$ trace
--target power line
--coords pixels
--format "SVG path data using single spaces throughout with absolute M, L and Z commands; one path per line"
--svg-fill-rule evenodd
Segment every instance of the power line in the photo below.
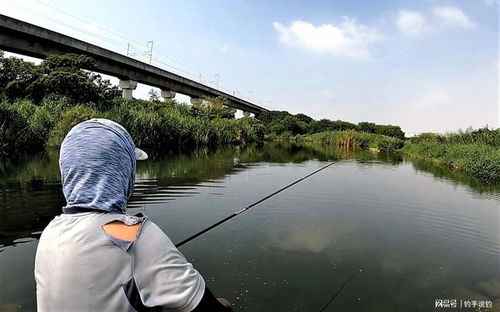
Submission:
M 67 11 L 57 7 L 51 5 L 40 0 L 35 0 L 40 4 L 44 5 L 64 14 L 72 17 L 86 24 L 93 25 L 105 31 L 118 36 L 122 38 L 131 41 L 127 43 L 127 51 L 129 51 L 130 47 L 130 42 L 133 42 L 143 45 L 143 44 L 136 40 L 117 32 L 110 29 L 102 25 L 96 24 L 90 21 L 77 16 Z M 180 65 L 196 72 L 199 71 L 190 66 L 185 63 L 174 58 L 166 55 L 160 52 L 155 53 L 160 56 L 168 59 Z M 181 70 L 180 68 L 176 67 L 164 62 L 162 62 L 156 59 L 157 62 L 186 74 L 187 73 L 193 77 L 198 76 L 190 71 Z M 230 89 L 223 86 L 220 82 L 220 74 L 215 74 L 217 77 L 217 82 L 212 84 L 215 84 L 217 89 L 223 89 L 230 93 L 234 91 Z M 151 53 L 146 53 L 146 55 L 150 57 L 149 63 L 151 64 Z M 134 55 L 130 55 L 127 53 L 128 56 L 136 56 Z M 209 76 L 208 74 L 203 76 Z
M 80 25 L 71 24 L 67 21 L 62 20 L 49 15 L 41 9 L 35 12 L 33 7 L 24 5 L 22 2 L 14 2 L 17 7 L 13 6 L 11 2 L 7 7 L 8 11 L 13 9 L 24 13 L 28 10 L 35 19 L 40 19 L 40 11 L 43 19 L 48 20 L 58 25 L 63 26 L 73 31 L 85 35 L 87 41 L 100 41 L 99 45 L 103 46 L 112 50 L 119 51 L 118 53 L 143 61 L 140 56 L 146 56 L 149 64 L 157 63 L 172 69 L 178 72 L 188 76 L 195 80 L 203 81 L 202 76 L 209 77 L 213 75 L 207 75 L 179 60 L 175 58 L 156 51 L 155 52 L 156 57 L 153 57 L 153 42 L 149 40 L 146 44 L 115 31 L 103 25 L 98 24 L 85 17 L 78 16 L 64 9 L 55 6 L 40 0 L 34 0 L 39 4 L 49 8 L 84 24 L 98 29 L 104 32 L 128 41 L 124 42 L 105 36 L 101 33 L 90 31 Z M 214 81 L 206 80 L 207 83 L 222 91 L 223 90 L 229 94 L 235 94 L 236 90 L 227 87 L 220 82 L 220 74 L 216 72 Z M 141 47 L 147 48 L 144 54 L 139 55 L 133 51 L 136 48 L 130 43 L 134 43 Z M 181 66 L 180 67 L 171 65 L 171 61 Z M 41 26 L 46 27 L 44 20 Z M 245 100 L 247 97 L 240 96 Z M 164 58 L 169 61 L 160 60 Z
M 82 18 L 77 16 L 70 12 L 54 6 L 39 0 L 35 0 L 39 3 L 43 5 L 53 9 L 61 13 L 74 18 L 86 24 L 94 25 L 102 30 L 115 35 L 130 42 L 135 43 L 139 45 L 144 45 L 144 43 L 117 32 L 105 26 L 89 21 L 88 16 L 87 19 Z M 166 55 L 158 51 L 157 54 L 171 60 L 172 61 L 177 63 L 180 65 L 195 71 L 199 71 L 191 67 L 185 63 L 171 56 Z
M 89 37 L 90 41 L 97 39 L 103 42 L 107 47 L 112 46 L 114 50 L 121 51 L 123 46 L 124 46 L 122 42 L 111 39 L 103 36 L 97 33 L 89 32 L 84 30 L 80 27 L 75 26 L 56 18 L 51 17 L 46 14 L 43 14 L 43 18 L 65 27 L 72 30 L 85 35 Z M 134 46 L 127 41 L 127 47 L 125 55 L 129 56 L 140 60 L 140 56 L 133 52 Z M 181 69 L 164 62 L 154 59 L 158 62 L 173 69 L 183 73 L 191 76 L 195 76 L 194 74 Z M 73 15 L 67 14 L 83 22 L 87 25 L 95 25 Z M 49 5 L 37 0 L 39 3 L 58 10 L 58 11 L 63 12 L 63 11 L 59 9 Z M 138 42 L 138 41 L 122 36 L 115 32 L 107 31 L 120 36 L 120 37 L 130 39 L 131 42 Z M 34 12 L 32 8 L 27 8 L 23 7 L 22 10 L 25 11 Z M 143 44 L 139 44 L 142 46 L 147 47 Z M 98 26 L 98 27 L 102 29 L 102 26 Z M 12 6 L 7 8 L 12 9 Z M 147 55 L 152 54 L 148 52 Z M 152 63 L 152 60 L 149 61 Z

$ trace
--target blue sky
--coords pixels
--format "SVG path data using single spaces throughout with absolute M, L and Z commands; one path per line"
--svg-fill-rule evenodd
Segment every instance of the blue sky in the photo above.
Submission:
M 337 1 L 125 1 L 73 1 L 51 0 L 13 1 L 0 0 L 0 13 L 15 17 L 124 53 L 130 41 L 135 57 L 145 60 L 146 41 L 154 40 L 153 63 L 196 80 L 221 87 L 269 108 L 305 113 L 315 118 L 341 119 L 353 122 L 370 121 L 385 124 L 397 124 L 410 134 L 428 131 L 442 132 L 481 126 L 498 127 L 500 118 L 498 99 L 498 71 L 500 67 L 498 52 L 498 3 L 493 0 Z M 145 97 L 150 87 L 142 86 L 134 93 L 138 97 Z

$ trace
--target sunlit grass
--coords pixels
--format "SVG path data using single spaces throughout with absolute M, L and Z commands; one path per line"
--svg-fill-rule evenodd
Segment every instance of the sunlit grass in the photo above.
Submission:
M 167 103 L 136 100 L 130 100 L 116 99 L 112 108 L 104 111 L 98 110 L 95 106 L 84 104 L 72 105 L 62 99 L 45 99 L 42 105 L 35 105 L 29 100 L 22 100 L 11 103 L 5 102 L 0 105 L 0 152 L 11 152 L 31 148 L 56 147 L 60 145 L 66 135 L 72 127 L 81 122 L 95 117 L 106 118 L 118 122 L 128 130 L 137 146 L 153 147 L 166 151 L 188 149 L 196 147 L 236 144 L 263 143 L 265 127 L 259 120 L 252 118 L 245 118 L 237 119 L 200 115 L 200 109 L 174 102 Z
M 462 133 L 456 133 L 444 135 L 430 134 L 423 134 L 417 137 L 410 139 L 404 147 L 404 151 L 407 155 L 439 164 L 444 165 L 453 170 L 464 172 L 486 181 L 500 181 L 500 129 L 494 130 L 481 129 Z
M 308 135 L 304 135 L 295 137 L 296 142 L 301 142 L 332 145 L 342 148 L 369 148 L 381 151 L 394 151 L 403 147 L 404 141 L 400 139 L 377 134 L 373 134 L 364 132 L 360 132 L 353 130 L 346 130 L 344 131 L 329 131 L 316 133 Z

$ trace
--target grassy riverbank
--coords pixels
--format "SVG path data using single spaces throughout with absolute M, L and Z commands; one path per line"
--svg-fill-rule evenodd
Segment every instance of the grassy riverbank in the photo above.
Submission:
M 149 100 L 122 100 L 120 90 L 98 74 L 81 68 L 94 69 L 95 62 L 87 56 L 69 54 L 49 56 L 38 65 L 15 57 L 4 57 L 0 50 L 0 154 L 9 154 L 59 145 L 71 127 L 82 121 L 95 117 L 102 117 L 116 121 L 129 130 L 137 145 L 154 148 L 161 151 L 180 150 L 188 150 L 202 146 L 214 146 L 230 144 L 262 143 L 265 131 L 263 123 L 253 118 L 234 119 L 235 110 L 228 107 L 225 98 L 208 98 L 200 105 L 187 105 L 173 101 L 163 102 L 155 91 L 151 91 Z
M 360 148 L 364 149 L 367 148 L 379 151 L 395 151 L 401 149 L 404 144 L 404 140 L 383 135 L 361 132 L 354 130 L 346 130 L 344 131 L 328 131 L 305 135 L 299 135 L 290 139 L 296 142 L 301 143 L 324 144 L 336 146 L 342 148 Z
M 453 170 L 466 173 L 485 181 L 497 182 L 500 181 L 500 129 L 493 130 L 483 129 L 473 131 L 469 131 L 464 133 L 456 133 L 445 135 L 441 135 L 428 133 L 409 139 L 403 148 L 403 152 L 408 156 L 420 159 L 439 165 L 443 165 Z
M 128 129 L 138 146 L 151 147 L 164 151 L 186 149 L 203 146 L 211 146 L 231 144 L 263 143 L 265 128 L 258 120 L 251 118 L 236 119 L 221 118 L 204 114 L 208 109 L 184 105 L 174 102 L 157 102 L 137 100 L 125 100 L 118 98 L 114 100 L 112 108 L 108 110 L 100 110 L 93 105 L 71 104 L 64 98 L 43 100 L 40 105 L 35 105 L 29 100 L 20 100 L 12 103 L 4 102 L 0 105 L 0 150 L 5 153 L 20 150 L 40 149 L 46 146 L 59 146 L 67 133 L 72 127 L 82 121 L 96 117 L 108 118 L 121 124 Z
M 107 118 L 116 121 L 128 129 L 138 146 L 149 147 L 153 150 L 163 152 L 209 147 L 255 143 L 259 144 L 266 140 L 271 141 L 329 145 L 342 148 L 362 148 L 380 151 L 395 151 L 480 178 L 485 181 L 500 181 L 500 131 L 484 129 L 448 135 L 424 134 L 407 140 L 399 125 L 381 125 L 369 122 L 352 123 L 340 120 L 316 120 L 304 114 L 294 114 L 284 111 L 271 111 L 263 112 L 254 118 L 235 119 L 235 110 L 228 107 L 226 98 L 207 98 L 201 105 L 188 105 L 173 101 L 163 102 L 154 91 L 150 91 L 150 100 L 125 100 L 120 97 L 120 90 L 98 74 L 80 68 L 94 69 L 94 61 L 89 57 L 70 54 L 66 55 L 50 56 L 38 65 L 12 57 L 4 57 L 0 50 L 0 156 L 20 152 L 59 146 L 68 131 L 79 122 L 95 117 Z
M 468 174 L 485 182 L 500 183 L 500 129 L 492 130 L 486 128 L 470 131 L 443 135 L 430 133 L 425 133 L 409 139 L 401 139 L 377 134 L 361 132 L 355 130 L 333 131 L 328 131 L 305 135 L 285 136 L 270 135 L 266 138 L 276 141 L 330 145 L 342 148 L 368 148 L 372 150 L 383 151 L 399 152 L 409 157 L 422 160 L 436 166 L 445 166 L 451 170 Z

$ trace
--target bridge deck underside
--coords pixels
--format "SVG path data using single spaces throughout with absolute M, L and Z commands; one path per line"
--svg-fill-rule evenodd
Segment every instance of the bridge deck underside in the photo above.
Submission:
M 213 97 L 222 96 L 228 99 L 230 107 L 257 114 L 267 109 L 218 90 L 159 68 L 111 51 L 56 32 L 5 16 L 0 15 L 0 49 L 11 52 L 39 58 L 44 58 L 52 54 L 76 53 L 91 56 L 95 61 L 96 67 L 91 70 L 123 79 L 129 79 L 165 90 L 170 90 L 193 97 L 199 97 L 208 96 Z

